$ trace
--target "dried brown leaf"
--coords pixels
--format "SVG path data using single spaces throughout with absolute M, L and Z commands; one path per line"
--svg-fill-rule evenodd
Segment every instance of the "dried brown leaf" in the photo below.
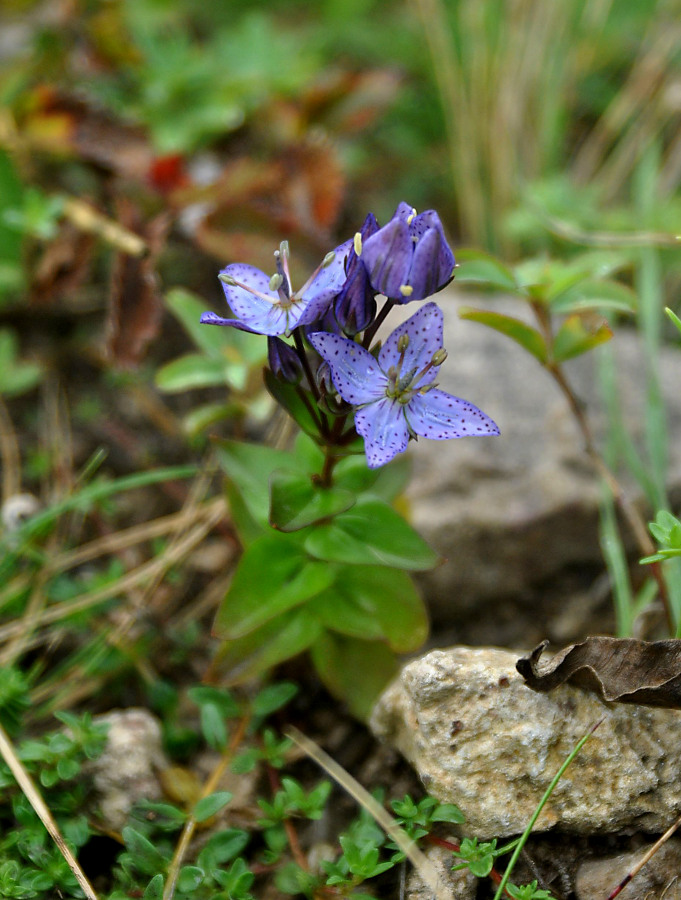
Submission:
M 23 123 L 23 135 L 35 146 L 52 153 L 66 153 L 95 164 L 105 169 L 135 180 L 146 180 L 153 161 L 153 150 L 142 128 L 124 122 L 85 97 L 49 86 L 42 86 L 36 89 L 31 111 Z
M 77 229 L 69 222 L 63 221 L 56 236 L 45 248 L 33 269 L 30 293 L 30 304 L 36 306 L 47 306 L 58 300 L 71 297 L 84 282 L 89 272 L 90 264 L 95 243 L 94 237 Z
M 145 226 L 141 226 L 138 212 L 129 200 L 119 202 L 119 219 L 125 227 L 143 235 L 149 247 L 149 253 L 141 258 L 118 252 L 115 258 L 112 272 L 107 325 L 107 355 L 114 364 L 122 368 L 134 368 L 140 361 L 149 343 L 158 335 L 162 318 L 163 304 L 155 262 L 165 242 L 170 222 L 166 214 L 159 215 Z
M 681 709 L 681 640 L 677 639 L 649 642 L 636 639 L 592 636 L 579 643 L 568 646 L 555 655 L 549 662 L 540 665 L 540 658 L 549 641 L 542 642 L 529 655 L 518 660 L 516 667 L 529 688 L 541 692 L 547 692 L 564 683 L 571 683 L 596 693 L 602 700 L 676 709 Z

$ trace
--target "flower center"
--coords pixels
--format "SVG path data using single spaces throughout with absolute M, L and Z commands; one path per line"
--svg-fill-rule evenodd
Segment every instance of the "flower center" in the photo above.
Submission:
M 386 396 L 404 405 L 409 403 L 416 392 L 425 393 L 433 388 L 435 384 L 431 382 L 419 388 L 419 383 L 431 368 L 438 368 L 445 360 L 448 354 L 442 347 L 434 352 L 429 362 L 419 371 L 416 366 L 405 372 L 402 371 L 404 363 L 406 350 L 409 345 L 409 336 L 405 333 L 400 336 L 397 347 L 400 353 L 397 364 L 389 368 L 387 372 L 388 384 L 386 388 Z

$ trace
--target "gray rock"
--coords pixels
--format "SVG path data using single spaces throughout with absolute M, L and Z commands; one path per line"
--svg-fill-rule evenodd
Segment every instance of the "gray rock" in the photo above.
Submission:
M 106 714 L 97 718 L 98 722 L 109 723 L 106 746 L 102 754 L 92 762 L 90 769 L 98 796 L 98 804 L 101 815 L 112 830 L 120 830 L 126 823 L 131 810 L 135 803 L 142 799 L 159 800 L 162 792 L 157 773 L 168 766 L 162 749 L 160 724 L 156 718 L 145 709 L 132 708 Z
M 487 839 L 522 833 L 550 782 L 579 739 L 600 720 L 604 720 L 565 773 L 542 812 L 536 826 L 537 832 L 551 829 L 584 834 L 633 828 L 654 833 L 665 831 L 681 810 L 681 716 L 680 712 L 601 702 L 596 696 L 568 685 L 544 695 L 528 690 L 514 668 L 519 654 L 497 649 L 456 647 L 432 652 L 406 665 L 377 703 L 370 722 L 374 734 L 399 749 L 417 771 L 429 793 L 442 802 L 456 803 L 467 817 L 461 833 Z
M 433 889 L 425 883 L 416 870 L 412 871 L 407 879 L 406 890 L 406 900 L 475 900 L 479 880 L 466 869 L 453 872 L 451 868 L 454 862 L 451 851 L 444 848 L 434 846 L 427 849 L 425 854 L 432 864 L 438 878 L 437 887 L 437 895 L 434 896 Z
M 678 877 L 681 872 L 681 839 L 672 839 L 662 846 L 622 891 L 621 896 L 622 900 L 671 900 L 681 900 L 681 884 Z M 579 900 L 605 900 L 648 851 L 650 847 L 644 847 L 634 852 L 599 860 L 593 860 L 583 863 L 578 870 L 576 878 L 575 889 Z
M 447 560 L 445 564 L 423 577 L 436 624 L 455 627 L 454 640 L 469 643 L 530 643 L 546 635 L 540 626 L 528 635 L 527 619 L 508 609 L 513 602 L 533 614 L 542 603 L 542 613 L 552 613 L 549 599 L 585 591 L 603 569 L 598 537 L 599 483 L 583 450 L 583 441 L 560 389 L 534 359 L 511 340 L 479 324 L 457 318 L 461 304 L 492 309 L 531 321 L 525 305 L 513 299 L 472 296 L 448 289 L 436 297 L 445 314 L 445 345 L 450 354 L 437 379 L 444 390 L 473 402 L 498 422 L 502 436 L 438 442 L 421 440 L 410 448 L 415 474 L 408 493 L 413 524 Z M 624 401 L 624 420 L 635 440 L 643 442 L 646 372 L 636 332 L 621 327 L 609 345 L 615 354 L 620 393 Z M 670 445 L 670 484 L 681 485 L 681 396 L 678 390 L 681 356 L 676 346 L 661 351 L 662 391 L 669 411 Z M 597 433 L 604 433 L 597 374 L 599 350 L 566 363 L 566 370 L 577 394 L 593 417 Z M 575 597 L 571 618 L 548 636 L 557 639 L 573 639 L 590 615 L 589 603 Z M 414 304 L 400 308 L 398 314 L 407 318 Z M 637 497 L 640 489 L 629 483 L 631 495 Z M 480 616 L 480 602 L 484 602 L 486 615 Z

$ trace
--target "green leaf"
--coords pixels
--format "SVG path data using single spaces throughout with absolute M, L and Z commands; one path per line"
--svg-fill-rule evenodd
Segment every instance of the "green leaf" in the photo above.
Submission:
M 219 672 L 223 674 L 225 681 L 232 684 L 243 681 L 265 672 L 273 666 L 306 650 L 316 641 L 322 631 L 322 627 L 317 618 L 304 606 L 292 610 L 260 627 L 241 638 L 227 642 L 218 650 L 215 663 Z
M 565 314 L 582 311 L 597 310 L 604 312 L 615 312 L 631 314 L 637 309 L 637 296 L 632 289 L 618 282 L 611 281 L 583 280 L 574 286 L 550 299 L 550 305 L 551 311 L 557 314 Z
M 214 631 L 220 638 L 233 639 L 242 637 L 285 612 L 305 602 L 330 586 L 335 576 L 334 568 L 319 562 L 310 560 L 303 550 L 297 537 L 280 534 L 270 534 L 260 537 L 246 549 L 239 563 L 230 587 L 218 611 Z
M 234 718 L 239 717 L 242 713 L 241 707 L 230 692 L 223 688 L 218 688 L 208 685 L 198 685 L 189 689 L 187 692 L 188 697 L 199 706 L 206 704 L 211 704 L 217 707 L 220 711 L 222 715 L 228 718 Z
M 681 320 L 670 308 L 666 307 L 665 312 L 670 320 L 673 322 L 677 329 L 681 332 Z
M 355 496 L 351 492 L 336 488 L 327 488 L 314 483 L 308 474 L 281 469 L 274 471 L 270 479 L 270 526 L 283 532 L 293 532 L 324 519 L 328 519 L 352 507 L 355 502 Z
M 240 419 L 243 415 L 243 404 L 238 402 L 212 403 L 199 406 L 191 410 L 182 420 L 182 426 L 185 433 L 190 439 L 194 439 L 213 425 L 226 419 Z
M 376 564 L 411 570 L 423 570 L 431 568 L 438 562 L 439 557 L 408 523 L 387 503 L 375 497 L 363 497 L 349 510 L 336 516 L 330 524 L 313 527 L 304 539 L 305 550 L 313 556 L 326 561 L 362 565 Z
M 214 816 L 230 802 L 233 795 L 228 791 L 218 791 L 204 797 L 196 803 L 193 812 L 193 817 L 198 823 L 203 822 Z
M 367 720 L 378 697 L 397 671 L 397 662 L 395 656 L 384 643 L 376 641 L 365 641 L 328 632 L 324 632 L 311 648 L 311 656 L 321 679 L 333 695 L 345 701 L 351 713 L 363 721 Z
M 409 652 L 418 649 L 426 639 L 428 632 L 428 621 L 425 607 L 409 575 L 402 571 L 378 566 L 354 566 L 343 569 L 332 588 L 311 601 L 310 609 L 318 616 L 326 628 L 348 636 L 372 640 L 385 640 L 391 649 L 398 652 Z
M 298 386 L 283 382 L 276 378 L 269 368 L 264 370 L 264 380 L 266 388 L 279 405 L 283 407 L 306 434 L 315 437 L 319 435 L 319 427 L 315 418 L 301 396 L 301 389 L 308 396 L 310 405 L 316 409 L 316 404 L 311 394 Z
M 206 873 L 200 867 L 191 865 L 181 867 L 179 871 L 177 885 L 178 891 L 191 895 L 203 883 Z
M 230 479 L 234 487 L 241 495 L 244 503 L 253 519 L 263 528 L 268 528 L 270 503 L 269 492 L 269 479 L 275 469 L 288 468 L 302 472 L 301 466 L 293 454 L 256 444 L 228 440 L 216 442 L 216 451 L 218 462 Z
M 459 316 L 464 319 L 479 322 L 511 338 L 523 347 L 541 363 L 546 364 L 548 357 L 546 345 L 543 337 L 537 329 L 514 317 L 494 312 L 479 310 L 468 307 L 461 307 L 459 311 Z
M 167 861 L 150 840 L 129 825 L 122 829 L 122 835 L 126 848 L 134 860 L 135 868 L 143 874 L 152 876 L 165 869 Z
M 294 697 L 298 691 L 298 686 L 290 682 L 280 682 L 267 686 L 258 693 L 252 702 L 251 707 L 253 716 L 260 718 L 265 718 L 288 703 Z
M 219 832 L 210 837 L 197 857 L 197 864 L 210 871 L 223 865 L 239 855 L 248 843 L 250 834 L 240 829 L 231 828 Z
M 34 388 L 42 380 L 43 372 L 40 366 L 34 363 L 23 362 L 18 359 L 19 346 L 15 333 L 8 329 L 0 329 L 0 393 L 9 396 L 17 396 Z
M 389 502 L 394 501 L 405 489 L 409 483 L 412 469 L 412 462 L 409 456 L 402 454 L 386 465 L 376 469 L 369 469 L 366 463 L 366 458 L 363 449 L 361 454 L 346 457 L 338 463 L 334 472 L 334 482 L 336 486 L 357 493 L 369 492 L 376 495 Z
M 213 703 L 203 703 L 200 708 L 200 723 L 203 736 L 209 746 L 213 749 L 221 752 L 226 748 L 228 735 L 224 715 L 218 706 Z
M 174 288 L 167 293 L 165 298 L 167 306 L 180 322 L 194 342 L 203 352 L 216 359 L 224 362 L 223 352 L 226 342 L 230 336 L 224 333 L 232 329 L 222 328 L 200 324 L 200 316 L 206 309 L 206 302 L 190 292 L 182 288 Z
M 161 367 L 157 372 L 155 378 L 156 386 L 161 390 L 170 393 L 211 386 L 224 386 L 226 381 L 225 365 L 224 360 L 201 354 L 189 354 L 172 361 Z
M 575 357 L 606 342 L 612 338 L 613 333 L 607 322 L 600 317 L 594 322 L 580 314 L 575 314 L 568 317 L 563 323 L 553 339 L 552 355 L 555 362 L 561 362 Z
M 143 896 L 143 900 L 162 900 L 164 885 L 164 876 L 160 873 L 155 875 L 148 884 Z
M 515 276 L 511 270 L 496 258 L 485 252 L 471 249 L 459 249 L 456 254 L 457 262 L 456 278 L 457 284 L 474 284 L 483 287 L 508 292 L 516 292 L 518 287 Z

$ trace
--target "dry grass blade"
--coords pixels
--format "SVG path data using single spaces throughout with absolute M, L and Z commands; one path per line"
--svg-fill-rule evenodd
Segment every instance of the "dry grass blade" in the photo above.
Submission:
M 672 836 L 677 829 L 681 826 L 681 816 L 645 854 L 642 858 L 625 877 L 609 896 L 606 900 L 613 900 L 631 881 L 660 849 Z
M 365 809 L 366 809 L 412 863 L 425 884 L 432 890 L 434 899 L 438 896 L 439 877 L 431 862 L 408 835 L 387 812 L 376 799 L 337 763 L 310 739 L 293 726 L 289 726 L 284 734 L 293 740 L 312 759 L 322 768 L 351 796 Z
M 21 471 L 19 447 L 17 437 L 6 405 L 0 394 L 0 458 L 2 462 L 2 501 L 3 507 L 10 498 L 20 493 L 21 487 Z
M 225 515 L 226 507 L 225 501 L 219 498 L 203 507 L 207 510 L 205 518 L 193 527 L 184 538 L 153 560 L 138 567 L 114 582 L 102 588 L 87 593 L 72 601 L 62 603 L 55 607 L 44 610 L 37 618 L 34 627 L 44 627 L 60 621 L 75 613 L 89 609 L 117 595 L 124 594 L 128 591 L 156 578 L 181 561 Z M 25 627 L 22 622 L 10 622 L 0 627 L 0 641 L 9 639 L 22 631 Z
M 70 198 L 65 201 L 63 211 L 65 217 L 81 230 L 98 236 L 121 252 L 137 257 L 144 256 L 148 251 L 148 246 L 145 240 L 116 221 L 104 215 L 93 207 L 81 200 L 74 198 Z
M 97 895 L 73 854 L 67 845 L 55 821 L 28 773 L 15 753 L 14 748 L 4 729 L 0 725 L 0 753 L 32 807 L 42 822 L 69 866 L 88 900 L 98 900 Z
M 186 821 L 171 862 L 168 868 L 168 873 L 163 895 L 163 900 L 171 900 L 174 895 L 181 866 L 192 839 L 197 823 L 193 815 L 189 815 Z M 203 788 L 200 799 L 207 797 L 215 791 L 228 766 L 232 760 L 235 752 L 244 738 L 251 718 L 246 715 L 241 720 L 220 760 Z

